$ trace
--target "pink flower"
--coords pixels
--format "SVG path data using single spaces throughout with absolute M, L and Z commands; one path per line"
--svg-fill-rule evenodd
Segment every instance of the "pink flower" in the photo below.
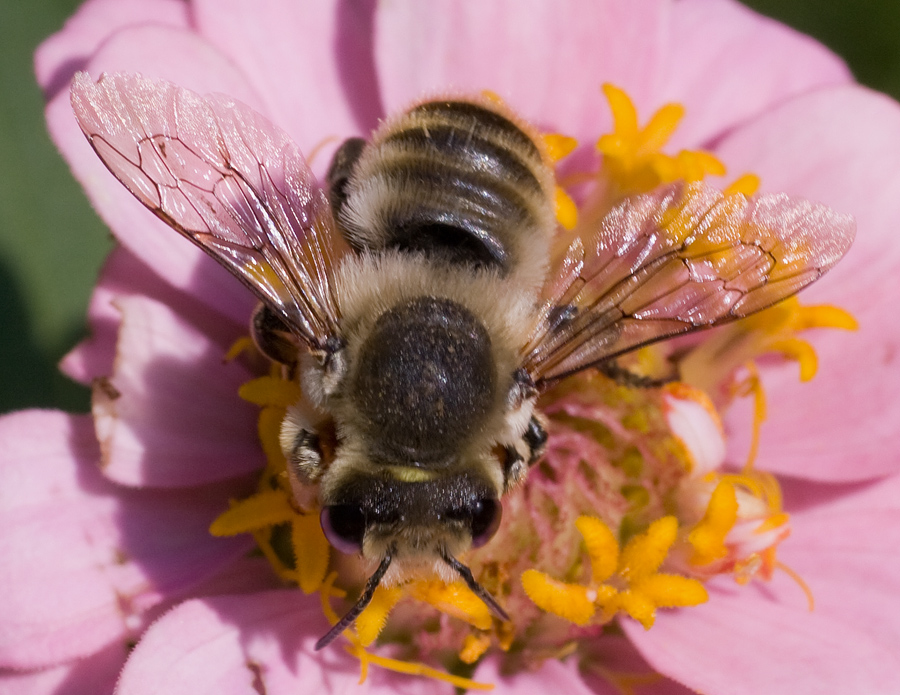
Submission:
M 651 630 L 624 616 L 620 628 L 582 638 L 571 658 L 524 665 L 507 676 L 498 653 L 488 654 L 473 676 L 503 689 L 608 693 L 634 675 L 642 693 L 893 692 L 900 669 L 900 561 L 895 550 L 900 544 L 900 402 L 894 362 L 900 342 L 895 297 L 900 296 L 900 245 L 893 236 L 899 213 L 900 110 L 895 102 L 855 86 L 842 63 L 813 42 L 725 0 L 556 1 L 524 9 L 522 2 L 428 3 L 272 2 L 89 0 L 63 29 L 40 47 L 36 62 L 52 136 L 119 242 L 101 274 L 88 313 L 93 335 L 62 361 L 66 374 L 94 388 L 93 418 L 35 411 L 0 418 L 0 548 L 5 561 L 0 569 L 0 690 L 11 693 L 288 692 L 353 691 L 359 664 L 337 646 L 315 653 L 312 645 L 328 628 L 317 599 L 283 587 L 262 560 L 249 555 L 250 537 L 213 538 L 207 530 L 233 499 L 248 494 L 265 459 L 256 434 L 257 409 L 235 397 L 239 386 L 257 374 L 239 361 L 222 364 L 227 348 L 245 334 L 253 299 L 230 275 L 144 210 L 105 170 L 80 134 L 69 105 L 68 85 L 74 72 L 136 71 L 202 92 L 225 92 L 267 115 L 293 137 L 320 176 L 338 139 L 369 133 L 379 120 L 425 94 L 491 89 L 536 126 L 590 143 L 612 127 L 600 84 L 615 83 L 629 93 L 642 117 L 675 100 L 687 111 L 669 146 L 711 152 L 735 173 L 756 172 L 765 191 L 785 191 L 854 214 L 860 233 L 847 259 L 803 296 L 806 303 L 836 303 L 858 318 L 859 332 L 818 331 L 808 337 L 819 359 L 819 376 L 799 385 L 795 365 L 775 359 L 759 366 L 769 408 L 755 467 L 780 475 L 793 535 L 779 546 L 779 559 L 808 582 L 817 606 L 810 614 L 802 591 L 785 572 L 741 588 L 724 575 L 707 580 L 708 603 L 659 613 Z M 728 461 L 740 463 L 749 444 L 751 416 L 740 399 L 727 413 Z M 447 686 L 373 669 L 364 689 L 434 692 Z M 591 169 L 597 154 L 584 146 L 563 169 Z

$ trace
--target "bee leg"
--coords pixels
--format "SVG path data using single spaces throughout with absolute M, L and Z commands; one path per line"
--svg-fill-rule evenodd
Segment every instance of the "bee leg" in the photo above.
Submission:
M 548 435 L 546 428 L 546 423 L 543 417 L 537 414 L 533 414 L 523 435 L 523 439 L 529 449 L 528 463 L 529 467 L 533 465 L 538 461 L 545 451 Z
M 546 447 L 548 436 L 542 416 L 535 414 L 531 418 L 520 442 L 515 446 L 508 446 L 504 447 L 503 471 L 504 475 L 504 487 L 507 492 L 523 480 L 528 471 L 542 456 Z
M 290 330 L 280 317 L 265 304 L 260 303 L 255 310 L 251 319 L 251 335 L 258 349 L 271 360 L 292 367 L 297 363 L 299 346 Z
M 341 223 L 341 212 L 347 199 L 347 186 L 351 177 L 356 164 L 366 144 L 365 139 L 356 137 L 345 140 L 334 154 L 326 177 L 328 195 L 334 219 Z M 352 240 L 347 240 L 352 244 Z
M 305 485 L 315 484 L 324 472 L 322 443 L 317 433 L 304 429 L 300 429 L 294 438 L 292 448 L 287 453 L 286 457 L 290 476 Z
M 603 374 L 619 384 L 633 388 L 659 388 L 678 379 L 677 374 L 670 376 L 661 378 L 657 378 L 636 374 L 627 369 L 619 366 L 615 361 L 611 360 L 597 365 L 597 369 Z

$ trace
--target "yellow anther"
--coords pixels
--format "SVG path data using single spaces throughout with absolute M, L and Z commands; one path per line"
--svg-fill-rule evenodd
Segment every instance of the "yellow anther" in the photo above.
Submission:
M 297 403 L 302 395 L 298 384 L 292 381 L 267 376 L 254 379 L 241 385 L 237 394 L 244 400 L 260 406 L 275 406 L 286 408 Z
M 440 581 L 433 580 L 416 582 L 408 587 L 409 594 L 418 600 L 428 603 L 442 612 L 465 621 L 480 629 L 486 630 L 492 626 L 492 619 L 490 611 L 482 600 L 475 595 L 461 580 L 447 585 Z
M 330 555 L 330 545 L 325 537 L 317 516 L 313 514 L 294 515 L 292 523 L 292 545 L 296 562 L 297 581 L 302 591 L 306 594 L 314 593 L 322 588 L 328 567 Z
M 399 587 L 389 587 L 379 586 L 376 590 L 371 601 L 356 620 L 355 627 L 360 644 L 364 647 L 371 645 L 382 631 L 387 621 L 388 616 L 393 608 L 402 596 L 403 590 Z
M 481 93 L 482 98 L 499 106 L 506 106 L 505 100 L 497 93 L 491 90 L 482 90 Z
M 704 586 L 699 580 L 678 575 L 664 574 L 655 574 L 639 583 L 633 590 L 644 595 L 657 607 L 684 607 L 698 605 L 708 601 L 708 593 Z
M 286 461 L 279 442 L 279 435 L 285 412 L 284 407 L 268 406 L 261 409 L 258 418 L 258 435 L 266 458 L 270 476 L 284 470 L 286 466 Z
M 809 612 L 813 612 L 815 608 L 815 603 L 814 596 L 809 586 L 795 570 L 781 562 L 775 562 L 775 567 L 786 573 L 790 578 L 794 580 L 804 593 L 806 597 Z
M 617 567 L 619 559 L 619 549 L 618 542 L 614 534 L 604 522 L 592 517 L 582 516 L 576 520 L 576 527 L 583 537 L 591 563 L 592 575 L 592 581 L 597 584 L 604 582 L 612 576 Z
M 609 83 L 605 83 L 601 88 L 609 104 L 612 113 L 614 125 L 614 131 L 619 137 L 634 138 L 638 137 L 638 121 L 636 108 L 627 93 L 623 90 Z
M 573 230 L 577 224 L 578 218 L 578 210 L 576 204 L 563 188 L 557 186 L 555 190 L 555 212 L 557 220 L 562 227 L 567 230 Z
M 657 151 L 665 145 L 677 128 L 686 111 L 680 103 L 670 103 L 664 105 L 655 112 L 643 129 L 639 139 L 642 150 Z
M 704 151 L 695 151 L 683 150 L 675 157 L 676 170 L 668 177 L 660 179 L 664 183 L 672 182 L 679 179 L 690 182 L 703 180 L 707 175 L 724 176 L 726 172 L 726 166 L 712 154 Z
M 734 487 L 729 481 L 720 481 L 713 492 L 703 518 L 688 535 L 688 540 L 694 551 L 691 560 L 692 564 L 700 566 L 709 564 L 726 556 L 728 551 L 724 544 L 725 538 L 734 525 L 737 519 L 738 505 Z
M 577 146 L 577 140 L 572 137 L 554 133 L 549 133 L 542 136 L 546 149 L 548 155 L 552 163 L 556 163 L 570 154 Z
M 678 526 L 677 519 L 673 516 L 666 516 L 654 521 L 645 532 L 629 540 L 622 551 L 619 564 L 619 574 L 630 582 L 637 582 L 657 571 L 666 557 L 670 548 L 676 539 Z
M 753 397 L 754 407 L 750 447 L 745 464 L 742 470 L 745 474 L 753 469 L 759 446 L 760 441 L 761 427 L 767 416 L 767 409 L 764 389 L 755 363 L 751 361 L 744 366 L 748 373 L 746 379 L 736 388 L 736 395 L 749 395 Z
M 723 193 L 727 196 L 740 193 L 747 197 L 754 195 L 758 190 L 761 182 L 759 175 L 748 173 L 739 177 L 724 189 Z
M 595 611 L 594 605 L 588 596 L 588 590 L 582 586 L 563 583 L 549 577 L 545 574 L 536 570 L 528 570 L 520 577 L 525 592 L 534 604 L 543 610 L 555 614 L 580 626 L 586 625 L 594 615 Z
M 781 340 L 772 341 L 768 346 L 770 350 L 780 353 L 786 358 L 797 362 L 800 368 L 800 382 L 808 382 L 816 375 L 818 364 L 816 352 L 810 343 L 798 338 L 786 338 Z
M 793 322 L 793 328 L 798 331 L 813 328 L 833 328 L 853 331 L 858 330 L 859 325 L 854 316 L 844 309 L 831 305 L 801 306 L 798 301 L 798 305 Z
M 460 660 L 464 663 L 469 664 L 473 664 L 481 658 L 490 646 L 491 642 L 490 637 L 486 634 L 478 634 L 470 633 L 465 638 L 459 654 Z
M 783 526 L 789 522 L 790 518 L 788 514 L 784 512 L 778 512 L 770 515 L 754 530 L 754 533 L 761 534 Z
M 296 514 L 289 502 L 287 496 L 282 490 L 271 490 L 257 493 L 239 502 L 234 503 L 230 509 L 215 519 L 210 527 L 210 533 L 215 536 L 230 536 L 262 529 L 292 520 Z
M 349 653 L 362 660 L 363 655 L 367 662 L 398 673 L 423 676 L 446 682 L 461 690 L 492 690 L 495 685 L 483 683 L 449 674 L 419 663 L 405 662 L 368 653 L 361 647 L 349 644 L 346 648 Z
M 609 612 L 613 614 L 618 611 L 623 611 L 642 624 L 645 629 L 652 627 L 655 617 L 656 606 L 649 599 L 646 595 L 630 590 L 625 590 L 616 595 L 609 605 L 604 607 Z
M 248 336 L 243 336 L 235 341 L 227 351 L 223 359 L 226 363 L 232 361 L 245 352 L 249 352 L 255 350 L 255 345 L 252 339 Z

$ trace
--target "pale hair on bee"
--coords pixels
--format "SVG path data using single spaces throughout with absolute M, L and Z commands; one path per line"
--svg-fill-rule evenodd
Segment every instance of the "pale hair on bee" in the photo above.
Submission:
M 315 646 L 322 649 L 348 627 L 369 603 L 377 587 L 421 577 L 462 578 L 501 621 L 509 616 L 457 557 L 488 542 L 500 524 L 503 495 L 522 481 L 543 453 L 548 434 L 535 400 L 550 384 L 587 368 L 616 372 L 615 357 L 652 342 L 733 321 L 784 300 L 818 278 L 845 254 L 856 232 L 853 220 L 820 205 L 782 195 L 727 196 L 703 183 L 677 183 L 619 202 L 595 228 L 555 250 L 554 173 L 537 132 L 497 102 L 481 98 L 445 98 L 421 102 L 386 122 L 367 140 L 351 138 L 336 151 L 323 186 L 316 181 L 295 143 L 279 128 L 250 108 L 223 95 L 205 95 L 130 73 L 104 75 L 97 81 L 80 72 L 70 90 L 78 124 L 105 165 L 145 206 L 234 274 L 261 302 L 250 323 L 258 349 L 299 378 L 305 399 L 288 410 L 280 436 L 296 498 L 304 505 L 314 500 L 327 538 L 339 552 L 359 554 L 370 563 L 371 576 L 354 606 Z

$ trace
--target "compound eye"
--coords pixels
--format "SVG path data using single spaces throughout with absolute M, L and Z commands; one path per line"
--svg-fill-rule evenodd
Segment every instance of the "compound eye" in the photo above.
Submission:
M 472 514 L 471 518 L 472 546 L 476 548 L 483 546 L 494 536 L 499 527 L 502 515 L 502 507 L 498 500 L 491 498 L 481 498 L 471 508 Z
M 320 516 L 320 524 L 327 539 L 332 546 L 339 551 L 348 554 L 353 554 L 361 552 L 364 534 L 366 529 L 366 520 L 365 515 L 361 507 L 353 505 L 332 505 L 322 509 Z

